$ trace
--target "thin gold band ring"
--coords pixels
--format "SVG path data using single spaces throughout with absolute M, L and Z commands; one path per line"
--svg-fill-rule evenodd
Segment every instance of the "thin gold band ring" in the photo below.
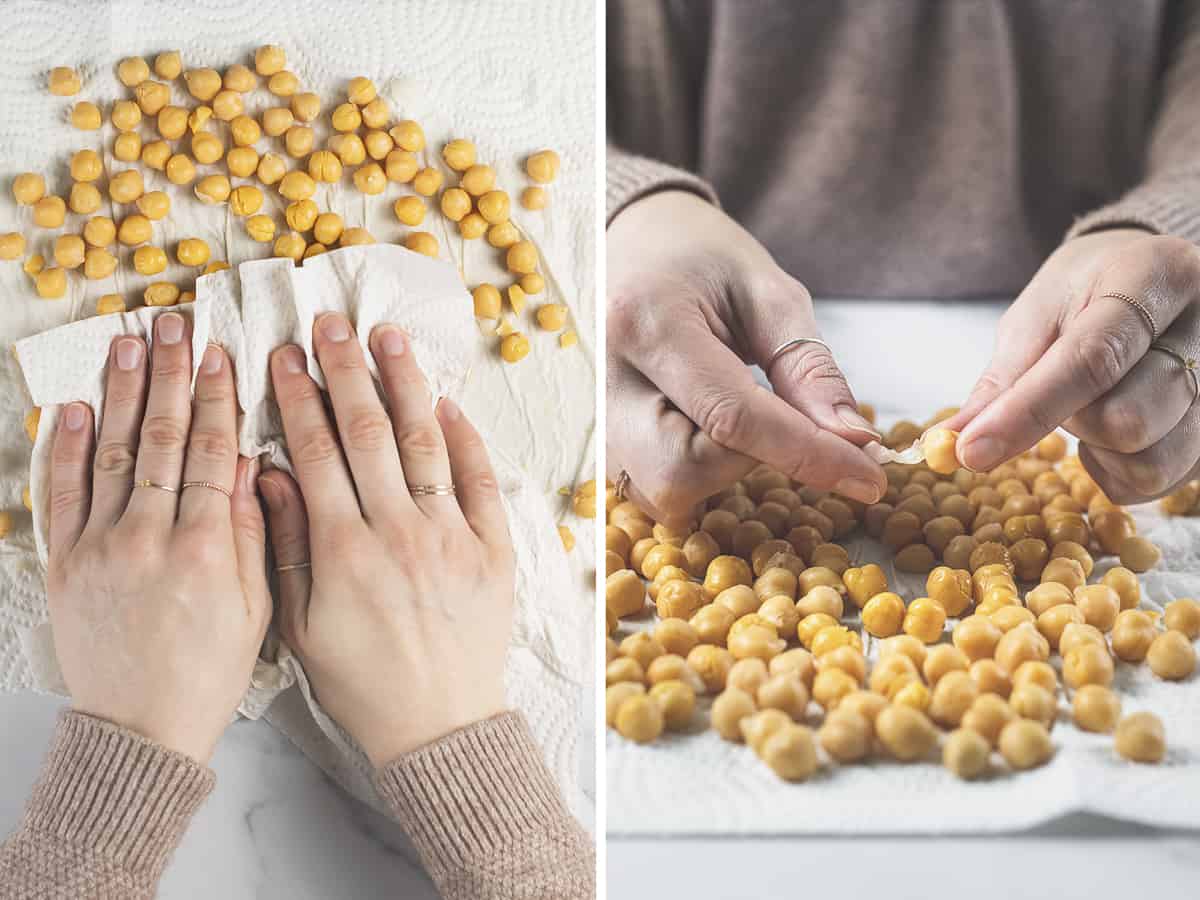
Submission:
M 788 351 L 804 344 L 815 344 L 822 347 L 832 355 L 832 349 L 827 343 L 820 339 L 811 337 L 800 337 L 783 342 L 773 351 L 763 371 L 768 374 L 777 360 Z
M 205 480 L 187 481 L 183 482 L 180 488 L 181 490 L 191 487 L 198 487 L 207 488 L 223 494 L 228 498 L 232 496 L 231 491 L 219 484 Z
M 133 483 L 133 488 L 152 488 L 173 494 L 179 493 L 177 488 L 169 485 L 157 483 L 147 479 L 138 480 Z
M 457 493 L 453 484 L 434 484 L 432 485 L 413 485 L 409 487 L 410 495 L 415 496 L 452 496 Z
M 276 567 L 276 572 L 281 573 L 294 570 L 307 569 L 311 569 L 311 562 L 304 562 L 302 563 L 290 564 Z
M 1193 389 L 1192 406 L 1200 397 L 1200 376 L 1197 372 L 1198 361 L 1194 358 L 1186 356 L 1160 342 L 1155 342 L 1150 345 L 1150 350 L 1156 350 L 1170 356 L 1180 364 L 1191 378 Z
M 1101 298 L 1108 298 L 1120 300 L 1135 309 L 1143 318 L 1150 329 L 1152 342 L 1158 339 L 1158 329 L 1155 320 L 1147 307 L 1140 301 L 1128 295 L 1121 292 L 1109 292 L 1101 295 Z

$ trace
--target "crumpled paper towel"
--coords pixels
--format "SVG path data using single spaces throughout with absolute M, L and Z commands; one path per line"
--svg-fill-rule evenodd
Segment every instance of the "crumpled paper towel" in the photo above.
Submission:
M 1025 829 L 1067 813 L 1088 812 L 1163 827 L 1200 828 L 1200 673 L 1180 682 L 1163 682 L 1145 666 L 1116 662 L 1114 685 L 1126 713 L 1146 709 L 1159 715 L 1166 727 L 1168 755 L 1160 765 L 1142 765 L 1121 760 L 1112 749 L 1112 736 L 1085 733 L 1071 724 L 1070 704 L 1060 691 L 1058 721 L 1050 735 L 1057 749 L 1053 761 L 1041 768 L 1016 775 L 1002 771 L 976 782 L 962 782 L 936 762 L 906 765 L 878 758 L 866 764 L 835 765 L 819 750 L 824 766 L 809 782 L 791 785 L 780 780 L 745 746 L 723 740 L 707 727 L 708 701 L 697 714 L 692 734 L 669 734 L 650 745 L 637 745 L 607 732 L 607 833 L 618 836 L 735 834 L 980 833 Z M 1132 507 L 1140 532 L 1160 546 L 1164 560 L 1151 572 L 1141 575 L 1143 609 L 1159 610 L 1177 597 L 1200 597 L 1200 547 L 1195 520 L 1169 519 L 1150 507 Z M 925 594 L 923 577 L 895 571 L 890 553 L 872 538 L 860 536 L 846 544 L 854 565 L 880 563 L 893 589 L 908 599 Z M 864 650 L 872 663 L 877 659 L 880 641 L 864 634 Z M 1093 581 L 1118 562 L 1109 557 L 1097 561 Z M 856 612 L 844 620 L 858 631 L 862 622 Z M 650 622 L 633 620 L 632 628 L 645 629 Z M 1056 654 L 1052 662 L 1061 673 L 1061 660 Z
M 471 300 L 453 266 L 395 246 L 377 245 L 337 250 L 306 261 L 302 268 L 285 259 L 256 260 L 197 280 L 196 302 L 176 308 L 191 317 L 194 368 L 209 341 L 223 345 L 234 361 L 240 409 L 239 440 L 242 455 L 266 457 L 268 466 L 291 470 L 268 370 L 269 352 L 291 341 L 305 348 L 310 373 L 323 387 L 323 377 L 311 348 L 312 323 L 324 312 L 341 311 L 355 324 L 373 375 L 378 375 L 366 343 L 373 325 L 387 320 L 405 327 L 434 396 L 453 395 L 467 377 L 476 348 Z M 551 514 L 539 490 L 506 459 L 493 457 L 517 548 L 517 605 L 507 686 L 510 703 L 528 713 L 532 722 L 547 721 L 547 707 L 567 717 L 575 699 L 564 688 L 584 684 L 589 676 L 584 648 L 590 617 L 582 607 L 564 608 L 557 600 L 571 590 L 566 561 Z M 118 334 L 151 335 L 154 318 L 167 309 L 143 307 L 123 314 L 89 318 L 17 342 L 17 354 L 34 402 L 44 409 L 30 469 L 34 527 L 39 561 L 46 565 L 49 460 L 58 413 L 64 402 L 85 401 L 103 418 L 104 368 L 112 338 Z M 359 798 L 375 803 L 370 766 L 349 737 L 318 707 L 298 660 L 285 645 L 270 640 L 239 711 L 252 719 L 264 715 Z M 20 631 L 39 689 L 64 691 L 54 654 L 49 623 Z M 296 696 L 272 708 L 272 703 L 289 688 Z M 572 784 L 574 772 L 558 771 L 561 784 Z

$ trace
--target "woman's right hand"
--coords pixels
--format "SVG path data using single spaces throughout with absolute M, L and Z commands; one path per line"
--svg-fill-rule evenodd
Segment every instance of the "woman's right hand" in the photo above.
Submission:
M 333 422 L 298 346 L 284 346 L 271 356 L 271 374 L 298 483 L 281 470 L 265 473 L 258 482 L 267 504 L 270 536 L 280 574 L 282 635 L 299 657 L 322 707 L 358 741 L 376 768 L 463 727 L 505 711 L 504 668 L 512 623 L 515 579 L 512 544 L 495 476 L 480 437 L 453 402 L 444 399 L 435 407 L 406 335 L 394 325 L 382 325 L 373 330 L 369 343 L 390 405 L 390 417 L 381 403 L 355 332 L 344 316 L 328 313 L 314 324 L 313 344 L 328 385 Z M 455 485 L 456 495 L 414 495 L 416 485 Z
M 866 503 L 876 502 L 887 487 L 883 470 L 859 448 L 880 436 L 858 412 L 853 395 L 830 353 L 818 344 L 802 344 L 784 354 L 766 372 L 775 393 L 757 384 L 745 363 L 768 364 L 775 347 L 792 338 L 819 336 L 808 290 L 778 267 L 766 249 L 726 214 L 693 194 L 668 190 L 645 197 L 620 212 L 607 231 L 608 469 L 613 481 L 622 468 L 628 473 L 627 495 L 654 518 L 672 525 L 690 519 L 698 502 L 737 481 L 758 463 L 765 463 L 812 487 L 831 490 Z

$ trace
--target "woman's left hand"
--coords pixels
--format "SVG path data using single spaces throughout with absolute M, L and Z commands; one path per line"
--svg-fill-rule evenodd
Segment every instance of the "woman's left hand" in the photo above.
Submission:
M 1051 256 L 1002 318 L 993 357 L 961 411 L 944 424 L 961 432 L 957 452 L 962 465 L 978 470 L 989 469 L 1027 449 L 1060 425 L 1079 438 L 1081 461 L 1109 498 L 1120 504 L 1143 503 L 1200 474 L 1200 409 L 1195 378 L 1183 361 L 1200 357 L 1200 248 L 1184 240 L 1128 228 L 1086 235 L 1067 242 Z

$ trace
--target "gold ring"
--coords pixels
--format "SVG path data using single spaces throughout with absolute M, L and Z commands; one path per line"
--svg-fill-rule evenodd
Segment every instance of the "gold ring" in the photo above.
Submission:
M 181 490 L 191 487 L 202 487 L 217 491 L 223 494 L 228 498 L 231 498 L 231 491 L 219 484 L 205 480 L 199 481 L 184 481 L 180 487 Z
M 276 572 L 281 573 L 288 571 L 303 569 L 311 569 L 311 562 L 303 562 L 299 563 L 286 565 L 276 567 Z
M 153 488 L 173 494 L 177 494 L 177 488 L 168 485 L 157 483 L 147 479 L 138 480 L 133 483 L 133 488 Z
M 614 492 L 617 498 L 622 501 L 626 499 L 626 494 L 630 481 L 630 475 L 625 469 L 621 469 L 614 486 Z
M 1193 389 L 1192 406 L 1200 397 L 1200 376 L 1197 372 L 1198 361 L 1194 358 L 1185 356 L 1173 349 L 1160 342 L 1153 342 L 1149 349 L 1158 351 L 1166 354 L 1182 365 L 1191 378 Z
M 412 485 L 409 489 L 412 496 L 452 496 L 457 493 L 453 484 L 434 484 L 432 485 Z
M 1101 295 L 1101 298 L 1110 298 L 1119 300 L 1134 308 L 1145 320 L 1151 332 L 1151 342 L 1155 341 L 1158 336 L 1158 330 L 1154 319 L 1148 308 L 1141 302 L 1134 298 L 1126 294 L 1119 292 L 1109 292 Z

